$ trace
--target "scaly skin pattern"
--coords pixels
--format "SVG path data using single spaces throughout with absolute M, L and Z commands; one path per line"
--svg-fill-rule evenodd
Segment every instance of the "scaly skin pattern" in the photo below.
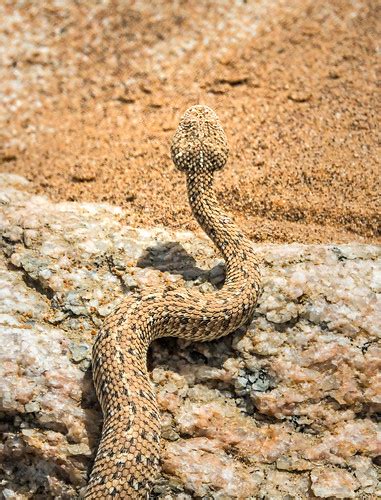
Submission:
M 194 215 L 199 223 L 221 252 L 226 262 L 226 278 L 223 289 L 207 294 L 194 290 L 165 290 L 152 293 L 131 295 L 108 317 L 94 344 L 93 351 L 93 372 L 96 391 L 102 407 L 104 418 L 102 436 L 85 497 L 89 499 L 139 499 L 148 498 L 150 489 L 159 471 L 160 447 L 160 428 L 159 411 L 147 370 L 146 361 L 148 347 L 153 340 L 161 337 L 170 336 L 200 341 L 208 341 L 227 335 L 251 319 L 260 291 L 259 265 L 251 243 L 219 206 L 213 190 L 213 173 L 225 165 L 228 155 L 227 139 L 217 116 L 209 107 L 198 105 L 188 109 L 181 120 L 172 142 L 171 151 L 175 166 L 186 174 L 189 200 Z

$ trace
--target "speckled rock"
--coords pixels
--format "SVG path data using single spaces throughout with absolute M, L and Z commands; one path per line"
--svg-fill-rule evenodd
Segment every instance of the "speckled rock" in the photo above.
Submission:
M 256 246 L 264 261 L 264 291 L 251 325 L 226 338 L 206 344 L 166 338 L 153 344 L 149 362 L 162 415 L 163 453 L 163 472 L 154 489 L 152 499 L 225 498 L 375 498 L 381 494 L 379 475 L 381 445 L 377 416 L 381 409 L 380 344 L 381 304 L 381 248 L 355 244 L 338 246 L 268 245 Z M 78 498 L 85 485 L 100 434 L 101 416 L 91 380 L 91 343 L 104 317 L 130 290 L 164 287 L 198 287 L 206 291 L 222 285 L 223 267 L 220 257 L 205 237 L 188 232 L 174 233 L 163 228 L 135 229 L 124 226 L 122 210 L 105 204 L 53 203 L 43 197 L 30 194 L 27 181 L 19 176 L 0 174 L 0 229 L 1 233 L 0 280 L 0 488 L 4 498 Z

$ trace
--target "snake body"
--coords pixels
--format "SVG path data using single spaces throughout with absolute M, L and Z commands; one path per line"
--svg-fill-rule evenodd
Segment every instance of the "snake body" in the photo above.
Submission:
M 252 317 L 260 289 L 260 278 L 258 262 L 251 243 L 218 204 L 213 188 L 213 173 L 225 165 L 228 155 L 228 147 L 226 137 L 218 118 L 212 109 L 198 105 L 188 109 L 182 117 L 172 142 L 171 151 L 175 166 L 186 174 L 189 200 L 194 215 L 199 223 L 221 252 L 226 262 L 226 277 L 224 285 L 220 290 L 206 294 L 196 290 L 172 289 L 144 294 L 128 296 L 106 320 L 94 343 L 93 352 L 93 374 L 96 391 L 101 404 L 104 417 L 102 436 L 85 496 L 88 499 L 141 499 L 147 497 L 159 470 L 160 448 L 160 426 L 159 413 L 154 392 L 147 371 L 146 360 L 148 347 L 153 340 L 165 336 L 179 337 L 199 341 L 209 341 L 228 334 L 245 323 Z

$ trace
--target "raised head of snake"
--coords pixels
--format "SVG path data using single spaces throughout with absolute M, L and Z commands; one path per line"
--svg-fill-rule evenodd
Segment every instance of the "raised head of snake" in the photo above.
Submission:
M 251 243 L 218 204 L 213 188 L 213 173 L 225 165 L 228 155 L 227 140 L 216 114 L 207 106 L 194 106 L 186 111 L 174 136 L 171 149 L 173 160 L 177 168 L 186 173 L 189 200 L 194 216 L 222 253 L 226 262 L 226 279 L 223 287 L 215 292 L 204 294 L 196 289 L 168 290 L 148 294 L 130 295 L 106 319 L 103 327 L 95 341 L 93 349 L 93 373 L 95 388 L 103 410 L 104 420 L 101 440 L 85 496 L 89 499 L 106 499 L 110 498 L 141 499 L 147 497 L 159 470 L 160 448 L 160 420 L 155 394 L 147 372 L 146 359 L 148 347 L 153 340 L 160 337 L 171 336 L 200 341 L 208 341 L 228 334 L 249 320 L 253 313 L 260 289 L 260 279 L 257 260 Z
M 229 149 L 225 133 L 215 112 L 210 107 L 198 105 L 190 108 L 186 111 L 181 120 L 172 141 L 171 150 L 172 158 L 175 165 L 178 169 L 185 172 L 189 175 L 195 174 L 200 171 L 205 170 L 211 173 L 224 167 L 228 157 Z

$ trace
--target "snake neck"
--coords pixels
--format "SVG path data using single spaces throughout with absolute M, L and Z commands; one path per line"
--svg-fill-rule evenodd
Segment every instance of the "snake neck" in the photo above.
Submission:
M 213 174 L 206 170 L 198 170 L 197 173 L 187 174 L 187 180 L 188 196 L 192 211 L 199 224 L 216 246 L 224 257 L 226 266 L 226 276 L 225 285 L 236 285 L 253 276 L 257 276 L 258 267 L 258 263 L 252 244 L 230 217 L 229 215 L 222 210 L 217 200 L 213 185 Z

